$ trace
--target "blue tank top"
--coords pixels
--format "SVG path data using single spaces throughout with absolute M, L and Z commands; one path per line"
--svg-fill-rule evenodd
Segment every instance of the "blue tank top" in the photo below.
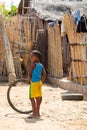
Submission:
M 35 62 L 36 67 L 33 69 L 32 74 L 31 81 L 33 82 L 37 82 L 41 80 L 42 72 L 43 65 L 41 63 L 37 63 Z

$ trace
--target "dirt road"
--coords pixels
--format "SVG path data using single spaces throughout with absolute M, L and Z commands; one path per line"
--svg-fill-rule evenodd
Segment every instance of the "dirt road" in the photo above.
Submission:
M 28 115 L 24 114 L 20 114 L 11 109 L 7 101 L 6 95 L 7 93 L 8 85 L 6 84 L 1 84 L 0 87 L 0 130 L 86 130 L 87 128 L 87 102 L 86 100 L 80 101 L 62 101 L 61 98 L 61 93 L 65 92 L 65 90 L 63 90 L 57 87 L 48 85 L 44 85 L 43 88 L 43 101 L 41 107 L 41 119 L 37 120 L 33 120 L 29 122 L 26 122 L 25 119 Z M 26 95 L 27 88 L 25 87 L 22 88 L 22 92 L 20 94 L 20 90 L 21 88 L 19 87 L 14 90 L 14 94 L 15 92 L 17 95 L 13 102 L 18 102 L 19 105 L 21 106 L 25 105 L 26 110 L 27 109 L 27 105 L 26 101 L 24 104 L 24 102 Z M 20 103 L 19 101 L 19 96 L 21 100 L 21 102 Z

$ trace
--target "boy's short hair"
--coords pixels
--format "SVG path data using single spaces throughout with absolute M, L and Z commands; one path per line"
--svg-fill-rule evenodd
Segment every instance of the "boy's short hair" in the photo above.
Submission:
M 41 55 L 40 51 L 36 50 L 33 50 L 32 53 L 33 54 L 38 57 L 40 58 L 38 59 L 41 59 Z

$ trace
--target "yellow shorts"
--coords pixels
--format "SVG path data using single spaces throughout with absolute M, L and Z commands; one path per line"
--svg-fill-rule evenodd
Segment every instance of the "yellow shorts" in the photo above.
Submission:
M 42 82 L 40 81 L 38 82 L 31 82 L 29 92 L 29 98 L 31 98 L 42 97 Z

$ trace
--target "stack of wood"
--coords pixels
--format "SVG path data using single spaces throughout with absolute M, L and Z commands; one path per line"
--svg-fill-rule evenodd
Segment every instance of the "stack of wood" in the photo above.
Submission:
M 62 78 L 63 74 L 62 65 L 62 56 L 61 41 L 61 36 L 60 31 L 59 24 L 56 22 L 54 26 L 50 26 L 49 24 L 48 29 L 48 69 L 50 76 L 55 77 Z
M 67 34 L 70 45 L 71 57 L 71 66 L 69 78 L 75 82 L 83 85 L 87 85 L 87 33 L 78 33 L 76 32 L 76 28 L 77 26 L 75 25 L 73 17 L 70 15 L 65 15 L 63 18 L 64 28 L 65 26 L 66 34 Z

